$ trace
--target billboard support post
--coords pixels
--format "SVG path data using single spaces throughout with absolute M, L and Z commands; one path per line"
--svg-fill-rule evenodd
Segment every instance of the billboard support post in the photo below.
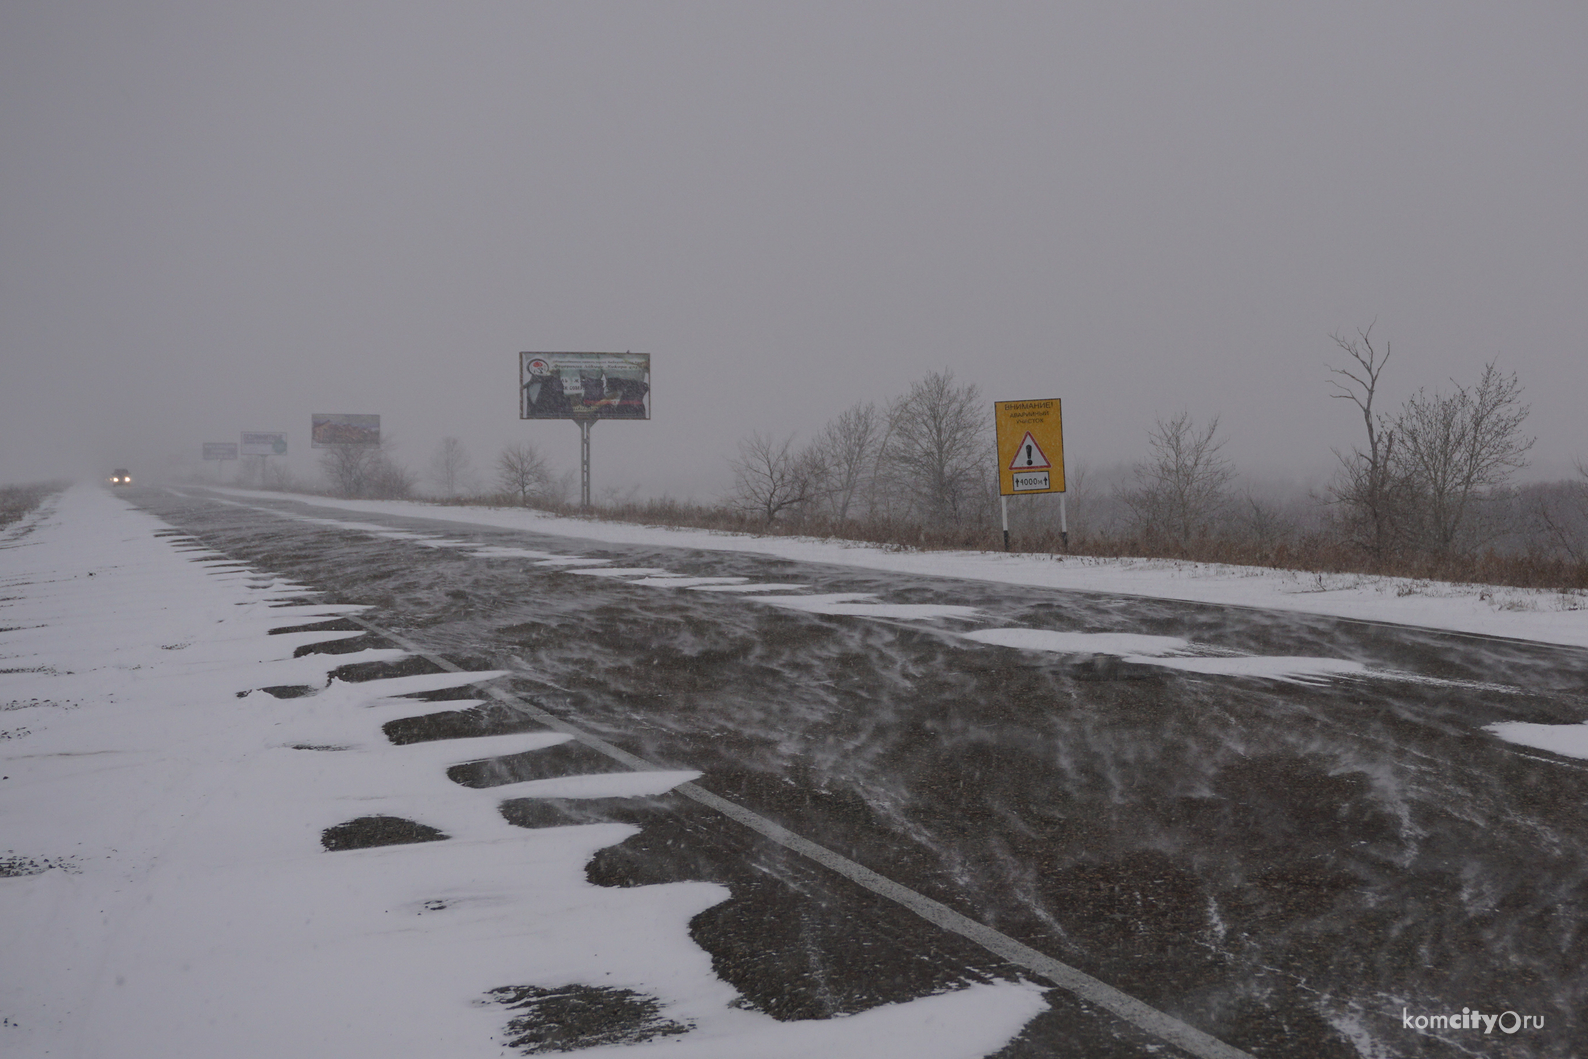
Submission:
M 580 432 L 580 507 L 587 512 L 591 506 L 590 463 L 590 431 L 595 421 L 605 419 L 650 420 L 650 354 L 585 352 L 519 352 L 519 419 L 571 419 L 578 423 Z
M 588 512 L 591 504 L 591 485 L 590 432 L 595 420 L 588 418 L 582 418 L 577 420 L 580 431 L 581 507 L 582 511 Z
M 1008 509 L 1007 496 L 1000 495 L 1002 519 L 1003 539 L 1004 546 L 1006 553 L 1010 551 L 1010 542 L 1008 518 Z

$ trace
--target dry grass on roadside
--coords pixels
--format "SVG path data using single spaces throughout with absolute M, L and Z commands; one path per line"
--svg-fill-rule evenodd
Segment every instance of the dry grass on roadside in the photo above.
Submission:
M 1537 553 L 1506 553 L 1494 551 L 1444 557 L 1409 555 L 1377 560 L 1347 543 L 1323 534 L 1297 535 L 1278 542 L 1262 542 L 1230 536 L 1205 536 L 1183 544 L 1149 542 L 1120 535 L 1071 536 L 1067 550 L 1056 530 L 1014 534 L 1010 548 L 1017 553 L 1049 555 L 1073 554 L 1107 558 L 1163 559 L 1260 567 L 1328 574 L 1355 574 L 1564 591 L 1588 590 L 1588 563 Z M 782 520 L 769 526 L 759 517 L 727 507 L 706 506 L 666 498 L 595 505 L 590 516 L 647 525 L 773 536 L 799 536 L 856 541 L 907 550 L 1003 550 L 1001 528 L 991 525 L 935 529 L 884 520 L 850 520 L 841 524 L 825 519 Z M 516 498 L 497 495 L 459 498 L 441 503 L 518 507 Z M 557 515 L 581 517 L 576 504 L 541 503 L 530 506 Z
M 64 483 L 54 482 L 4 486 L 0 486 L 0 526 L 4 526 L 19 520 L 38 505 L 47 496 L 64 488 Z

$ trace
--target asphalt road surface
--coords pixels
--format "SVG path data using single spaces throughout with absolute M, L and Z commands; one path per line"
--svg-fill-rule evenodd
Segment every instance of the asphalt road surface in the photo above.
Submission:
M 855 571 L 728 553 L 618 545 L 185 491 L 137 490 L 123 495 L 222 553 L 324 591 L 323 601 L 371 604 L 366 621 L 458 666 L 512 670 L 511 689 L 525 701 L 649 762 L 704 772 L 698 785 L 1254 1056 L 1582 1055 L 1588 1050 L 1588 772 L 1583 763 L 1505 744 L 1481 729 L 1496 720 L 1574 723 L 1588 715 L 1588 652 L 1310 616 Z M 678 793 L 653 799 L 506 802 L 505 815 L 526 828 L 597 819 L 633 821 L 643 832 L 591 860 L 588 877 L 602 886 L 707 879 L 730 886 L 734 898 L 696 917 L 691 933 L 746 1001 L 781 1019 L 828 1018 L 973 982 L 1032 973 Z M 1321 656 L 1367 663 L 1368 672 L 1300 682 L 1173 670 L 1096 655 L 1028 651 L 967 640 L 966 630 L 1003 627 L 1181 637 L 1207 655 Z M 1050 1006 L 1000 1057 L 1180 1055 L 1153 1034 L 1057 987 Z M 476 786 L 625 767 L 583 745 L 454 769 L 454 780 Z M 743 584 L 801 585 L 793 598 L 865 592 L 888 604 L 976 608 L 975 614 L 816 613 L 770 602 Z M 389 725 L 397 742 L 538 728 L 508 704 L 451 713 L 447 723 Z M 1518 1031 L 1408 1027 L 1403 1020 L 1468 1010 L 1543 1019 Z M 433 534 L 428 545 L 299 516 Z M 655 582 L 644 570 L 737 582 Z M 550 565 L 526 551 L 608 563 Z M 339 652 L 378 644 L 375 634 L 327 646 Z

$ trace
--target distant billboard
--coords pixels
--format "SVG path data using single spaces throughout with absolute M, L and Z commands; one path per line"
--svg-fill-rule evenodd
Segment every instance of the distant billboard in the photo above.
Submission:
M 238 444 L 234 442 L 205 442 L 202 447 L 202 460 L 238 460 Z
M 284 455 L 287 451 L 287 434 L 283 432 L 241 432 L 240 455 L 257 456 Z
M 650 419 L 650 354 L 581 352 L 524 352 L 520 355 L 520 419 Z
M 380 416 L 361 414 L 326 414 L 316 413 L 311 415 L 311 447 L 318 448 L 346 445 L 367 445 L 378 446 L 380 442 Z

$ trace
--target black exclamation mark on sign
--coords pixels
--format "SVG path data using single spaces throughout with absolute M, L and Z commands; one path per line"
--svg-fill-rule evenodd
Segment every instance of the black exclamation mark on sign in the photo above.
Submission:
M 1033 462 L 1032 455 L 1032 445 L 1026 445 L 1027 465 L 1031 466 Z

